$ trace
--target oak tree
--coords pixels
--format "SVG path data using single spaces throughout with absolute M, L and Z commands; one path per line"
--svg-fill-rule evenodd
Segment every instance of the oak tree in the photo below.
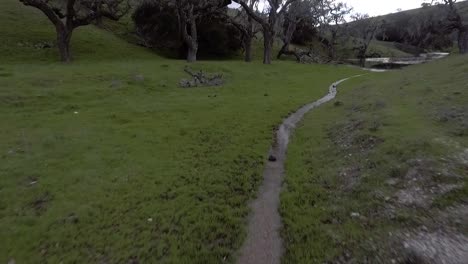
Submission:
M 240 4 L 250 17 L 251 17 L 261 25 L 262 29 L 263 36 L 264 42 L 264 47 L 263 64 L 271 64 L 272 60 L 272 53 L 274 41 L 277 32 L 278 24 L 282 15 L 286 12 L 287 8 L 294 2 L 298 0 L 267 0 L 265 1 L 268 6 L 266 14 L 260 14 L 251 8 L 248 4 L 246 0 L 233 0 L 233 2 Z
M 234 16 L 227 16 L 229 20 L 241 33 L 244 52 L 244 61 L 248 62 L 252 62 L 252 43 L 256 36 L 259 31 L 258 23 L 250 16 L 248 14 L 243 8 L 241 11 L 234 11 L 237 12 Z M 258 8 L 260 1 L 258 0 L 246 0 L 246 3 L 250 9 L 254 11 L 254 12 L 258 12 Z
M 57 38 L 57 45 L 59 50 L 61 61 L 65 62 L 69 62 L 72 60 L 72 56 L 70 48 L 70 44 L 73 32 L 76 28 L 90 24 L 103 17 L 104 17 L 114 20 L 118 20 L 130 10 L 130 6 L 127 0 L 18 0 L 25 5 L 37 8 L 45 15 L 55 27 Z
M 177 11 L 177 17 L 178 17 L 181 36 L 187 47 L 187 62 L 195 62 L 197 59 L 197 55 L 199 46 L 198 39 L 198 34 L 197 21 L 200 17 L 210 13 L 216 12 L 230 4 L 232 2 L 229 0 L 175 0 L 175 7 Z
M 353 27 L 355 32 L 354 34 L 355 38 L 352 40 L 355 44 L 354 48 L 357 52 L 357 57 L 359 61 L 360 66 L 365 67 L 366 57 L 367 51 L 371 42 L 374 38 L 377 31 L 380 27 L 383 22 L 375 18 L 371 18 L 366 14 L 361 14 L 357 13 L 352 16 L 353 21 Z

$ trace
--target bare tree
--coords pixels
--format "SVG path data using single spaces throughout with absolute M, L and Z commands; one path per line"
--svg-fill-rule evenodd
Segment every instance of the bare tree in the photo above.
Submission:
M 428 6 L 436 4 L 443 4 L 449 8 L 449 12 L 447 18 L 446 25 L 447 23 L 446 30 L 450 32 L 455 30 L 458 31 L 458 44 L 459 50 L 461 54 L 468 54 L 468 25 L 464 23 L 463 17 L 461 16 L 456 4 L 458 0 L 431 0 L 431 1 L 423 3 L 424 6 Z
M 61 61 L 69 63 L 72 59 L 70 47 L 70 43 L 73 31 L 78 27 L 88 25 L 101 18 L 106 17 L 113 20 L 118 20 L 129 11 L 130 7 L 127 0 L 19 0 L 25 5 L 35 7 L 44 13 L 53 24 L 55 27 L 57 35 L 57 43 L 60 54 Z
M 199 17 L 204 15 L 218 11 L 231 3 L 231 0 L 175 0 L 175 7 L 177 11 L 181 37 L 187 46 L 187 62 L 194 62 L 197 60 L 198 46 L 198 40 L 197 21 Z
M 456 0 L 444 0 L 445 5 L 449 6 L 450 11 L 449 14 L 448 18 L 449 24 L 449 29 L 458 31 L 458 44 L 459 50 L 461 54 L 467 54 L 468 52 L 468 25 L 464 24 L 464 23 L 463 19 L 458 10 L 456 4 L 455 6 Z
M 354 48 L 357 52 L 357 57 L 359 61 L 360 66 L 364 67 L 366 59 L 366 54 L 370 44 L 374 37 L 382 22 L 375 18 L 371 18 L 366 14 L 355 14 L 352 16 L 353 22 L 353 27 L 355 31 L 355 37 L 352 41 L 356 44 Z
M 247 63 L 252 61 L 252 43 L 256 36 L 259 31 L 258 24 L 252 17 L 247 14 L 245 10 L 244 10 L 237 13 L 235 17 L 229 16 L 230 22 L 241 32 L 242 36 L 242 42 L 244 50 L 244 59 Z M 259 0 L 247 0 L 246 2 L 250 9 L 257 11 L 258 9 Z
M 321 14 L 320 19 L 321 29 L 325 31 L 324 35 L 328 35 L 327 44 L 328 55 L 330 60 L 336 60 L 336 47 L 338 44 L 338 40 L 348 35 L 345 33 L 347 25 L 346 22 L 346 17 L 352 12 L 352 8 L 347 6 L 347 4 L 343 2 L 338 2 L 334 0 L 321 0 Z
M 290 50 L 290 46 L 293 36 L 296 31 L 298 25 L 301 21 L 308 20 L 307 22 L 315 25 L 318 15 L 315 11 L 317 10 L 316 6 L 319 2 L 319 0 L 300 0 L 293 3 L 288 7 L 287 11 L 284 16 L 283 31 L 281 37 L 283 43 L 282 47 L 278 53 L 277 57 L 279 60 L 282 55 L 294 55 L 299 62 L 301 58 L 301 53 L 296 52 Z
M 278 22 L 280 18 L 291 4 L 298 0 L 266 0 L 268 6 L 268 10 L 266 16 L 263 16 L 251 8 L 245 0 L 232 0 L 241 5 L 250 17 L 251 17 L 261 25 L 264 39 L 264 53 L 263 64 L 271 64 L 272 60 L 272 51 L 275 37 L 277 32 L 276 30 Z

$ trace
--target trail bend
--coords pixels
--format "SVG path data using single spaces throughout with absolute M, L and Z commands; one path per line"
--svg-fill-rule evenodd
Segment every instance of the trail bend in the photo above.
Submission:
M 270 156 L 275 157 L 277 161 L 270 161 L 267 163 L 263 173 L 263 182 L 259 189 L 257 198 L 251 204 L 251 213 L 248 224 L 248 234 L 240 251 L 237 261 L 238 264 L 280 264 L 283 251 L 283 246 L 280 231 L 282 224 L 279 212 L 280 198 L 279 200 L 283 180 L 287 149 L 290 137 L 297 125 L 303 118 L 305 114 L 317 107 L 330 101 L 336 97 L 338 85 L 350 79 L 358 77 L 363 75 L 357 75 L 337 81 L 330 85 L 328 93 L 323 97 L 315 101 L 305 105 L 289 116 L 283 121 L 276 133 L 276 139 L 270 150 Z

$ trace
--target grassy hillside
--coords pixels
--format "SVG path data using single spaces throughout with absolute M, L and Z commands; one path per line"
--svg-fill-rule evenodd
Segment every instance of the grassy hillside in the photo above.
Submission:
M 281 210 L 285 226 L 283 233 L 286 244 L 285 263 L 393 263 L 442 263 L 442 259 L 448 263 L 463 263 L 466 259 L 467 227 L 468 182 L 468 56 L 455 56 L 428 64 L 411 67 L 401 71 L 367 75 L 342 84 L 335 103 L 320 108 L 307 116 L 302 125 L 296 132 L 289 149 L 286 173 L 286 187 L 281 197 L 282 205 Z M 433 252 L 438 252 L 433 259 L 427 259 Z
M 438 6 L 430 6 L 432 7 L 419 8 L 393 13 L 386 15 L 381 16 L 379 17 L 383 19 L 390 23 L 391 23 L 402 18 L 402 16 L 409 16 L 411 17 L 423 15 L 423 14 L 431 11 L 432 10 L 439 8 Z M 468 1 L 464 0 L 463 1 L 459 1 L 456 5 L 459 11 L 460 15 L 468 20 Z
M 0 63 L 19 62 L 23 63 L 32 62 L 55 62 L 59 56 L 55 42 L 56 35 L 54 26 L 40 11 L 32 7 L 27 7 L 23 5 L 17 0 L 2 0 L 0 3 L 0 32 L 2 36 L 0 43 Z M 143 58 L 151 56 L 149 52 L 139 47 L 126 43 L 111 33 L 99 29 L 93 26 L 79 27 L 73 34 L 72 43 L 72 53 L 77 61 L 96 60 L 117 60 Z
M 416 55 L 428 51 L 444 51 L 453 53 L 458 51 L 456 32 L 447 36 L 443 36 L 440 24 L 447 20 L 448 11 L 445 6 L 438 5 L 398 12 L 376 17 L 369 19 L 374 20 L 385 21 L 383 29 L 377 30 L 376 38 L 383 41 L 374 41 L 379 46 L 385 46 L 393 50 L 399 50 L 403 52 Z M 459 1 L 456 5 L 459 13 L 468 24 L 468 1 Z M 351 21 L 348 25 L 352 32 L 356 24 Z M 434 24 L 434 28 L 428 27 Z
M 56 49 L 35 49 L 34 43 L 54 41 L 53 29 L 40 13 L 13 0 L 0 1 L 0 120 L 0 235 L 2 242 L 0 249 L 0 262 L 35 263 L 207 263 L 232 262 L 244 238 L 249 201 L 256 192 L 275 126 L 292 110 L 323 95 L 332 81 L 359 72 L 354 68 L 316 65 L 301 65 L 291 62 L 278 62 L 270 66 L 232 61 L 198 63 L 193 67 L 224 74 L 227 84 L 219 88 L 182 89 L 178 87 L 179 79 L 188 77 L 183 71 L 185 62 L 163 59 L 143 49 L 130 45 L 109 33 L 91 26 L 79 29 L 73 37 L 73 50 L 76 60 L 71 66 L 58 63 Z

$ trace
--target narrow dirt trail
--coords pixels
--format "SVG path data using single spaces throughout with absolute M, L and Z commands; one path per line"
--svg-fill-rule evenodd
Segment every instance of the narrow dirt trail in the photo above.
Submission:
M 328 94 L 320 99 L 304 106 L 284 120 L 276 134 L 276 143 L 270 148 L 270 155 L 276 158 L 276 161 L 267 163 L 263 175 L 263 182 L 259 189 L 257 199 L 252 202 L 251 207 L 252 212 L 249 220 L 247 237 L 241 249 L 237 263 L 242 264 L 280 264 L 283 251 L 282 239 L 279 232 L 282 224 L 281 217 L 279 213 L 280 195 L 283 179 L 287 148 L 290 136 L 294 130 L 296 126 L 302 119 L 306 113 L 319 106 L 334 99 L 337 93 L 337 86 L 343 82 L 362 75 L 358 75 L 337 81 L 330 86 Z

